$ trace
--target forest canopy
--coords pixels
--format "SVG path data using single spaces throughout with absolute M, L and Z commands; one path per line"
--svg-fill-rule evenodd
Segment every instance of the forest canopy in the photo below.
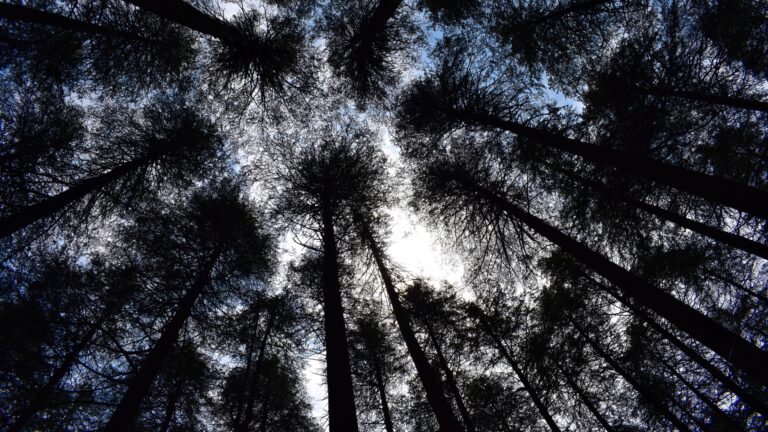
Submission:
M 520 432 L 768 431 L 768 2 L 751 0 L 0 0 L 0 429 L 5 431 Z M 433 263 L 429 270 L 413 263 L 421 258 Z

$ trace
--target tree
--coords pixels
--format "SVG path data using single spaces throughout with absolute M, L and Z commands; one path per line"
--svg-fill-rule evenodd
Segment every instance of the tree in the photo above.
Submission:
M 44 84 L 75 85 L 92 81 L 114 94 L 135 95 L 142 89 L 157 89 L 179 78 L 183 67 L 189 65 L 194 57 L 193 42 L 187 33 L 177 26 L 170 26 L 149 14 L 137 14 L 121 1 L 96 2 L 86 1 L 79 3 L 77 8 L 68 8 L 45 1 L 34 7 L 4 3 L 0 9 L 0 16 L 7 24 L 3 29 L 1 64 L 11 66 L 22 79 L 29 77 Z
M 702 33 L 716 44 L 725 54 L 730 59 L 741 62 L 744 67 L 753 73 L 764 78 L 768 75 L 768 65 L 765 61 L 765 55 L 768 45 L 758 35 L 765 32 L 768 27 L 768 21 L 765 17 L 765 5 L 751 0 L 731 0 L 722 2 L 692 2 L 699 7 L 699 23 Z
M 434 351 L 439 369 L 442 374 L 445 385 L 455 401 L 465 429 L 470 432 L 475 430 L 474 422 L 467 408 L 457 379 L 446 357 L 441 341 L 446 339 L 445 334 L 450 329 L 451 311 L 454 299 L 447 296 L 442 296 L 427 286 L 423 281 L 417 280 L 409 287 L 404 296 L 410 315 L 414 317 L 427 336 L 429 343 Z
M 188 208 L 145 218 L 140 218 L 136 227 L 124 234 L 150 264 L 162 266 L 172 262 L 194 269 L 192 279 L 169 280 L 170 287 L 186 286 L 185 292 L 177 299 L 178 303 L 172 317 L 163 325 L 160 337 L 156 340 L 133 378 L 106 426 L 106 430 L 127 430 L 135 420 L 143 400 L 179 338 L 184 327 L 200 299 L 204 299 L 211 284 L 238 277 L 250 277 L 267 278 L 271 264 L 271 239 L 260 227 L 252 210 L 239 199 L 237 190 L 225 185 L 220 191 L 220 195 L 207 196 L 199 193 L 191 197 Z M 141 226 L 141 234 L 135 231 Z
M 215 155 L 221 139 L 215 127 L 204 118 L 183 104 L 177 105 L 180 101 L 172 99 L 143 111 L 141 120 L 114 118 L 105 119 L 103 134 L 92 151 L 98 157 L 82 177 L 74 179 L 66 189 L 17 209 L 10 206 L 5 210 L 0 237 L 7 237 L 39 221 L 50 218 L 65 210 L 74 221 L 82 222 L 95 212 L 108 213 L 115 207 L 129 206 L 146 194 L 149 187 L 154 187 L 151 180 L 160 180 L 156 185 L 184 185 L 189 183 L 194 173 L 215 163 Z M 117 202 L 113 197 L 123 197 Z
M 350 332 L 350 347 L 353 376 L 355 380 L 358 409 L 363 412 L 371 413 L 371 423 L 376 422 L 383 423 L 386 431 L 391 432 L 395 430 L 389 402 L 390 398 L 388 388 L 397 377 L 398 371 L 402 367 L 398 363 L 396 346 L 390 337 L 392 333 L 387 325 L 367 316 L 362 316 L 355 320 L 355 325 Z
M 237 82 L 241 82 L 241 89 L 248 94 L 249 102 L 252 93 L 258 91 L 262 96 L 275 92 L 279 94 L 291 87 L 302 87 L 307 71 L 301 61 L 304 49 L 304 38 L 303 29 L 293 17 L 287 16 L 263 20 L 259 13 L 254 10 L 244 10 L 230 22 L 204 12 L 183 0 L 174 0 L 160 3 L 150 0 L 125 0 L 125 1 L 162 18 L 213 38 L 217 41 L 213 53 L 213 66 L 215 79 L 226 87 Z
M 541 1 L 531 2 L 514 0 L 491 2 L 489 9 L 483 17 L 482 23 L 495 35 L 504 51 L 509 51 L 537 75 L 544 71 L 549 74 L 558 86 L 568 91 L 578 85 L 580 72 L 588 65 L 589 60 L 597 56 L 609 38 L 609 34 L 623 28 L 620 16 L 640 13 L 640 2 L 617 2 L 610 0 Z
M 495 320 L 487 316 L 477 305 L 470 304 L 466 307 L 468 316 L 472 319 L 477 320 L 481 328 L 481 333 L 490 338 L 490 343 L 506 361 L 513 370 L 518 379 L 530 397 L 542 417 L 553 432 L 557 432 L 561 430 L 554 420 L 547 407 L 518 363 L 511 354 L 501 338 L 494 329 L 494 321 L 499 322 L 498 316 Z
M 8 431 L 22 431 L 31 423 L 36 415 L 48 407 L 53 396 L 58 391 L 66 376 L 72 373 L 81 356 L 94 342 L 96 337 L 130 299 L 132 290 L 136 288 L 135 271 L 129 268 L 109 268 L 97 258 L 90 268 L 86 271 L 79 270 L 67 263 L 56 260 L 46 263 L 39 280 L 32 282 L 31 286 L 38 290 L 57 290 L 62 291 L 57 296 L 69 295 L 67 301 L 48 299 L 48 307 L 55 307 L 53 314 L 70 316 L 76 321 L 62 325 L 54 319 L 46 320 L 49 327 L 68 330 L 57 343 L 62 345 L 64 352 L 57 364 L 53 364 L 48 378 L 30 393 L 22 408 L 18 410 L 15 420 L 8 427 Z M 100 302 L 95 311 L 88 311 L 88 295 L 96 295 Z M 49 296 L 39 291 L 36 295 L 39 301 Z M 78 309 L 87 311 L 84 316 L 75 318 L 78 313 Z
M 402 0 L 381 0 L 375 1 L 361 0 L 352 2 L 330 1 L 325 17 L 324 27 L 328 35 L 329 54 L 328 62 L 344 90 L 362 106 L 369 100 L 382 99 L 397 81 L 396 56 L 403 57 L 411 48 L 415 30 L 402 11 L 404 7 Z
M 282 151 L 281 158 L 287 164 L 277 175 L 284 188 L 277 210 L 284 218 L 290 218 L 299 226 L 306 227 L 320 239 L 319 251 L 322 257 L 321 280 L 327 362 L 329 421 L 331 430 L 357 430 L 357 423 L 340 282 L 340 258 L 339 241 L 350 225 L 351 214 L 356 205 L 370 201 L 375 197 L 384 174 L 382 155 L 371 144 L 371 132 L 351 122 L 334 127 L 321 126 L 319 130 L 311 131 L 297 142 L 302 147 L 294 148 L 290 142 Z
M 442 431 L 458 431 L 462 430 L 441 387 L 438 373 L 431 365 L 416 337 L 410 315 L 396 290 L 391 271 L 386 264 L 386 257 L 371 227 L 369 219 L 357 212 L 356 222 L 360 231 L 359 235 L 363 243 L 363 247 L 368 249 L 373 257 L 381 279 L 384 286 L 402 337 L 419 376 L 420 381 L 426 393 L 427 399 Z
M 471 153 L 444 156 L 420 162 L 421 171 L 417 178 L 424 195 L 418 196 L 418 203 L 435 213 L 438 218 L 445 217 L 450 224 L 458 202 L 462 211 L 467 213 L 476 208 L 480 218 L 476 223 L 484 223 L 484 208 L 491 214 L 499 214 L 517 221 L 553 243 L 621 290 L 640 304 L 650 309 L 730 362 L 732 366 L 749 374 L 759 382 L 766 382 L 766 377 L 755 359 L 767 358 L 768 354 L 740 336 L 688 305 L 607 259 L 603 256 L 515 204 L 508 198 L 503 185 L 493 179 L 493 173 L 481 159 L 474 158 Z
M 401 133 L 409 135 L 414 148 L 420 140 L 429 141 L 461 126 L 510 132 L 527 141 L 562 152 L 578 156 L 590 163 L 619 170 L 693 194 L 714 202 L 729 206 L 764 219 L 768 216 L 768 212 L 761 203 L 768 202 L 765 191 L 756 188 L 638 155 L 610 149 L 539 128 L 529 126 L 526 122 L 504 118 L 504 112 L 515 112 L 517 103 L 512 96 L 500 92 L 493 86 L 485 86 L 458 62 L 448 58 L 435 76 L 414 83 L 401 98 L 398 116 Z

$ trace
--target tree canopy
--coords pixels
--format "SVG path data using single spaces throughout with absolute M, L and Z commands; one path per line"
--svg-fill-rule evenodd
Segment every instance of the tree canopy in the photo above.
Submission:
M 768 422 L 768 3 L 758 0 L 0 0 L 0 430 L 102 431 L 365 432 L 765 431 Z

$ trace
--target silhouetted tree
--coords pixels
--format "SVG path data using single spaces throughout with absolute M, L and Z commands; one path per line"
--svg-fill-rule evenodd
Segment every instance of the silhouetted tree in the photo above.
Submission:
M 410 49 L 415 37 L 415 29 L 403 11 L 405 6 L 401 0 L 357 0 L 352 2 L 334 1 L 328 3 L 324 26 L 328 36 L 328 62 L 344 90 L 349 92 L 361 106 L 368 100 L 382 99 L 396 82 L 398 77 L 397 68 Z
M 495 217 L 512 218 L 548 240 L 613 284 L 638 303 L 650 309 L 727 360 L 736 368 L 747 372 L 760 382 L 766 382 L 765 373 L 755 360 L 768 357 L 767 353 L 716 321 L 616 264 L 515 203 L 509 197 L 506 187 L 494 174 L 490 165 L 470 152 L 455 151 L 453 155 L 438 156 L 431 160 L 419 160 L 419 171 L 416 178 L 420 188 L 416 203 L 439 219 L 443 219 L 446 223 L 479 224 L 492 223 Z M 507 243 L 502 238 L 499 243 Z
M 261 227 L 253 212 L 238 196 L 238 190 L 226 185 L 219 188 L 218 195 L 195 194 L 190 200 L 189 207 L 166 213 L 139 218 L 137 225 L 125 234 L 130 243 L 145 260 L 161 260 L 152 265 L 166 266 L 170 264 L 192 269 L 192 276 L 171 273 L 172 280 L 167 281 L 169 290 L 186 286 L 171 317 L 162 327 L 160 337 L 156 340 L 133 378 L 106 426 L 106 430 L 127 430 L 136 419 L 141 405 L 187 322 L 201 299 L 210 302 L 215 301 L 216 291 L 208 291 L 219 283 L 239 277 L 253 277 L 264 278 L 269 275 L 272 257 L 271 240 Z
M 610 149 L 549 131 L 542 127 L 531 127 L 529 120 L 509 118 L 507 113 L 517 113 L 524 100 L 516 101 L 516 94 L 508 95 L 502 92 L 494 85 L 486 85 L 464 67 L 458 59 L 449 57 L 434 76 L 418 81 L 412 85 L 401 98 L 398 119 L 403 135 L 409 135 L 410 147 L 414 152 L 429 150 L 414 147 L 429 147 L 424 144 L 460 127 L 475 127 L 488 130 L 501 130 L 515 134 L 521 139 L 562 152 L 578 156 L 587 161 L 597 165 L 616 169 L 688 192 L 709 200 L 747 212 L 764 219 L 768 217 L 768 211 L 762 203 L 768 202 L 764 190 L 670 164 L 640 155 Z
M 0 8 L 0 17 L 4 22 L 0 54 L 0 64 L 8 66 L 23 79 L 30 78 L 44 84 L 77 85 L 90 80 L 114 94 L 130 94 L 135 96 L 138 90 L 149 88 L 159 89 L 182 76 L 182 67 L 190 65 L 194 57 L 193 42 L 187 33 L 148 14 L 137 13 L 122 2 L 112 0 L 104 2 L 82 1 L 73 8 L 53 2 L 37 2 L 34 6 L 3 4 Z
M 94 156 L 93 161 L 85 166 L 85 174 L 71 180 L 64 178 L 59 181 L 62 185 L 68 184 L 67 188 L 29 204 L 15 208 L 12 202 L 5 204 L 0 237 L 6 237 L 38 221 L 50 218 L 65 210 L 72 221 L 82 222 L 95 213 L 108 214 L 114 207 L 131 206 L 152 188 L 167 185 L 187 185 L 198 172 L 215 164 L 218 147 L 221 143 L 221 138 L 215 127 L 204 118 L 178 100 L 171 99 L 144 110 L 140 118 L 105 118 L 102 130 L 95 137 L 94 149 L 90 149 Z
M 349 228 L 354 207 L 372 200 L 384 175 L 382 155 L 371 144 L 371 135 L 369 131 L 353 123 L 347 122 L 334 128 L 323 126 L 300 139 L 298 148 L 291 148 L 292 142 L 284 149 L 281 157 L 287 164 L 277 175 L 285 186 L 277 211 L 302 227 L 306 227 L 321 239 L 320 248 L 322 259 L 321 279 L 327 359 L 327 380 L 329 388 L 329 421 L 331 430 L 357 430 L 355 408 L 340 282 L 340 259 L 339 240 Z

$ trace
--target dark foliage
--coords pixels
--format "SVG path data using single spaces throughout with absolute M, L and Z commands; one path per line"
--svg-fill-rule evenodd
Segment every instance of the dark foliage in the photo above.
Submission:
M 768 6 L 761 0 L 162 0 L 35 0 L 0 2 L 0 429 L 10 431 L 368 432 L 765 431 L 768 425 Z

